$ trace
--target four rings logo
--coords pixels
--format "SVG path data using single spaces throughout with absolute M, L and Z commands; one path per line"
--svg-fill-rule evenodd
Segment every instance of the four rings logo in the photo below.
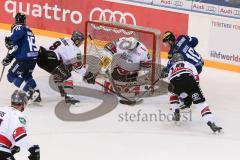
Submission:
M 109 9 L 102 9 L 97 7 L 97 8 L 92 9 L 91 13 L 90 11 L 90 15 L 89 19 L 92 20 L 108 21 L 117 22 L 125 24 L 131 24 L 136 25 L 136 20 L 133 14 L 132 14 L 128 12 L 124 12 L 124 13 L 120 11 L 112 11 Z

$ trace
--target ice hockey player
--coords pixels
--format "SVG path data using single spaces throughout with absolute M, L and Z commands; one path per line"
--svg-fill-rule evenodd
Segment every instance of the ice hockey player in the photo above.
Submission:
M 30 154 L 28 158 L 31 160 L 40 160 L 40 149 L 38 145 L 34 145 L 31 143 L 27 134 L 26 127 L 26 121 L 23 114 L 21 113 L 24 111 L 28 101 L 28 98 L 25 92 L 16 90 L 12 95 L 11 98 L 11 106 L 3 107 L 0 108 L 0 159 L 3 160 L 15 160 L 14 155 L 16 153 L 20 151 L 20 148 L 24 148 L 28 150 Z
M 40 102 L 41 100 L 40 92 L 37 88 L 36 82 L 33 78 L 32 73 L 35 67 L 37 61 L 38 51 L 37 47 L 35 43 L 35 37 L 33 33 L 30 28 L 26 25 L 26 15 L 23 13 L 17 13 L 15 17 L 15 24 L 12 25 L 11 32 L 11 36 L 5 38 L 5 44 L 7 48 L 7 49 L 11 51 L 2 61 L 2 64 L 5 66 L 9 65 L 15 57 L 15 61 L 9 70 L 7 77 L 7 78 L 9 82 L 14 84 L 15 86 L 19 88 L 23 85 L 23 90 L 28 93 L 28 98 L 35 102 Z
M 79 101 L 70 96 L 65 93 L 64 87 L 65 85 L 65 88 L 73 88 L 73 83 L 71 77 L 71 72 L 74 71 L 78 72 L 80 75 L 84 76 L 84 79 L 89 83 L 95 83 L 95 78 L 91 72 L 85 73 L 87 68 L 83 67 L 81 55 L 81 51 L 79 47 L 81 46 L 84 40 L 84 35 L 80 32 L 75 30 L 72 34 L 71 38 L 61 38 L 56 40 L 51 46 L 45 48 L 41 46 L 40 46 L 38 59 L 37 63 L 39 67 L 51 74 L 53 75 L 54 84 L 55 83 L 56 83 L 60 92 L 61 96 L 65 98 L 66 103 L 69 103 L 74 104 L 79 102 Z
M 148 52 L 148 50 L 145 45 L 133 37 L 123 37 L 113 42 L 109 43 L 105 45 L 105 49 L 109 51 L 114 55 L 113 58 L 114 66 L 111 75 L 113 79 L 114 80 L 122 82 L 137 82 L 138 75 L 138 71 L 139 71 L 143 68 L 147 68 L 151 67 L 151 57 Z M 139 94 L 140 89 L 140 85 L 136 85 L 133 89 L 128 88 L 127 90 L 134 90 L 135 94 Z M 119 90 L 121 87 L 123 91 L 126 86 L 126 85 L 121 86 L 118 86 Z
M 211 111 L 200 88 L 198 80 L 199 80 L 198 75 L 198 73 L 195 66 L 190 63 L 186 61 L 184 61 L 184 56 L 180 53 L 176 53 L 171 57 L 172 65 L 169 70 L 168 79 L 172 87 L 170 99 L 171 108 L 174 113 L 174 118 L 175 122 L 180 120 L 179 99 L 178 97 L 182 94 L 186 94 L 191 98 L 197 109 L 199 109 L 201 113 L 203 119 L 211 129 L 214 132 L 221 132 L 222 128 L 215 125 L 215 123 L 212 112 Z
M 197 45 L 198 44 L 198 40 L 196 37 L 192 37 L 185 35 L 181 35 L 176 39 L 175 35 L 172 32 L 168 31 L 164 33 L 163 37 L 163 41 L 164 45 L 168 46 L 170 49 L 168 53 L 168 59 L 172 59 L 170 58 L 176 53 L 181 53 L 183 56 L 185 61 L 187 61 L 195 66 L 199 74 L 201 73 L 204 62 L 200 54 L 194 49 Z
M 202 68 L 204 64 L 204 62 L 200 54 L 194 49 L 197 45 L 198 44 L 198 40 L 196 37 L 192 37 L 185 35 L 181 35 L 176 39 L 175 35 L 170 31 L 168 31 L 164 33 L 163 37 L 163 41 L 164 45 L 170 48 L 169 52 L 168 53 L 168 59 L 172 59 L 170 58 L 176 53 L 181 53 L 183 56 L 185 61 L 187 61 L 195 66 L 199 75 L 202 71 Z M 192 104 L 191 98 L 189 97 L 184 97 L 183 95 L 182 100 L 183 104 L 181 108 L 183 109 L 185 108 L 189 108 Z M 163 68 L 162 77 L 166 77 L 170 67 L 172 61 L 169 60 L 166 68 Z

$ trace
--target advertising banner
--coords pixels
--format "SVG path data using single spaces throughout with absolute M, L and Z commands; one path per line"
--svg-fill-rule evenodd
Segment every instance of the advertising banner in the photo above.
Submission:
M 153 5 L 157 5 L 165 7 L 174 8 L 182 9 L 187 10 L 191 10 L 191 7 L 192 1 L 180 0 L 153 0 Z
M 163 32 L 170 30 L 176 33 L 177 35 L 182 34 L 186 34 L 188 30 L 188 15 L 179 13 L 148 8 L 124 4 L 103 1 L 101 0 L 84 0 L 66 1 L 50 0 L 46 1 L 38 0 L 26 0 L 16 1 L 2 0 L 0 2 L 1 12 L 0 23 L 6 23 L 10 24 L 14 23 L 14 18 L 13 18 L 18 11 L 26 13 L 27 17 L 27 22 L 30 27 L 51 31 L 69 34 L 71 34 L 73 30 L 78 30 L 83 31 L 85 26 L 84 25 L 86 20 L 94 20 L 115 21 L 123 23 L 149 27 L 158 29 Z
M 240 34 L 240 23 L 236 20 L 230 20 L 227 18 L 220 18 L 214 17 L 216 18 L 206 16 L 190 15 L 189 18 L 189 36 L 195 36 L 199 39 L 199 43 L 196 49 L 203 57 L 206 63 L 205 64 L 212 67 L 239 72 L 240 72 L 240 54 L 239 41 L 238 41 Z
M 17 12 L 25 12 L 27 16 L 28 25 L 35 28 L 65 33 L 70 33 L 74 30 L 78 29 L 83 30 L 85 21 L 90 20 L 96 20 L 117 21 L 123 23 L 133 24 L 150 27 L 158 29 L 162 31 L 170 30 L 174 30 L 178 34 L 187 33 L 188 25 L 188 15 L 172 12 L 129 5 L 103 1 L 97 0 L 85 0 L 65 1 L 51 0 L 47 1 L 37 0 L 28 0 L 14 1 L 2 0 L 0 2 L 1 12 L 0 23 L 5 23 L 12 24 L 14 21 L 14 17 Z
M 209 36 L 209 46 L 208 53 L 207 57 L 212 60 L 222 62 L 229 64 L 232 64 L 240 66 L 240 53 L 239 42 L 238 40 L 240 36 L 240 23 L 233 22 L 231 21 L 219 20 L 215 19 L 217 20 L 211 20 L 209 25 L 210 29 Z

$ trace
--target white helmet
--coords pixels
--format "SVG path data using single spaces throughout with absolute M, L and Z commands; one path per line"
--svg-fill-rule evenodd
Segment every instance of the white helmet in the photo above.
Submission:
M 135 47 L 136 49 L 137 43 L 138 45 L 138 40 L 133 37 L 129 37 L 125 39 L 130 43 L 128 49 L 133 50 Z

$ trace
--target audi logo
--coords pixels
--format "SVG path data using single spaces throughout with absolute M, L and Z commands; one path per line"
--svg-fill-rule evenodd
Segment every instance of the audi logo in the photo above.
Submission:
M 207 5 L 206 10 L 212 12 L 216 12 L 217 8 L 213 6 L 208 6 Z
M 183 2 L 179 1 L 175 1 L 174 4 L 174 5 L 179 7 L 183 6 Z
M 117 22 L 125 24 L 131 24 L 136 25 L 136 20 L 133 14 L 132 14 L 128 12 L 124 12 L 124 13 L 120 11 L 112 11 L 109 9 L 102 9 L 97 7 L 91 10 L 89 19 L 92 20 L 109 21 L 113 22 Z
M 234 15 L 235 15 L 239 16 L 240 14 L 240 10 L 234 10 Z

